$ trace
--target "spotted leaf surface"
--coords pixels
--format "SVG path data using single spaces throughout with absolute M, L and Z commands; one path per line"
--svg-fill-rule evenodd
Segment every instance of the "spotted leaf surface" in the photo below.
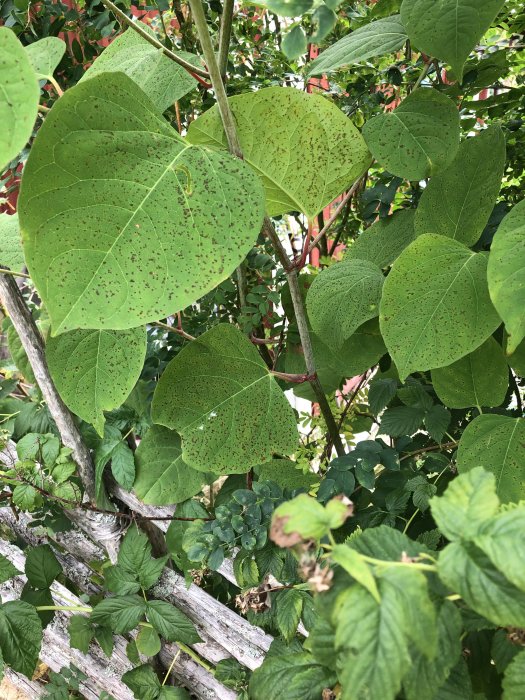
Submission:
M 69 90 L 53 108 L 39 132 L 25 169 L 19 211 L 25 254 L 30 273 L 50 314 L 54 335 L 76 328 L 131 328 L 165 316 L 188 306 L 229 276 L 251 248 L 259 233 L 264 211 L 263 193 L 260 183 L 248 166 L 232 156 L 187 144 L 163 119 L 157 116 L 151 102 L 131 79 L 120 73 L 104 73 Z
M 0 27 L 0 84 L 3 88 L 0 92 L 0 170 L 4 169 L 7 164 L 20 152 L 30 138 L 37 115 L 39 96 L 39 88 L 37 79 L 29 59 L 23 47 L 12 30 L 5 27 Z
M 138 380 L 143 366 L 146 350 L 146 332 L 144 327 L 117 332 L 109 330 L 75 330 L 56 337 L 49 338 L 46 347 L 46 356 L 52 377 L 59 392 L 64 401 L 71 410 L 87 422 L 93 424 L 100 436 L 104 433 L 104 411 L 113 409 L 121 405 L 130 393 Z
M 392 112 L 381 114 L 367 121 L 363 129 L 363 135 L 372 154 L 391 174 L 410 180 L 420 180 L 447 166 L 455 156 L 459 143 L 459 113 L 453 101 L 435 90 L 422 88 L 413 92 Z
M 0 213 L 0 267 L 7 267 L 12 270 L 17 271 L 21 271 L 25 263 L 20 234 L 18 216 L 17 214 L 9 215 L 4 213 Z
M 461 243 L 439 235 L 424 234 L 416 239 L 397 259 L 385 282 L 380 309 L 380 326 L 385 343 L 397 366 L 402 381 L 415 370 L 423 371 L 449 365 L 480 346 L 500 324 L 500 320 L 490 300 L 486 277 L 487 256 L 483 253 L 474 253 Z
M 431 56 L 447 62 L 453 69 L 460 81 L 463 75 L 463 67 L 470 53 L 490 26 L 504 4 L 504 0 L 403 0 L 401 7 L 401 17 L 410 40 L 417 49 Z
M 368 260 L 381 268 L 391 265 L 399 255 L 415 238 L 414 224 L 415 210 L 401 210 L 392 215 L 379 220 L 363 232 L 351 245 L 345 255 L 345 260 L 356 259 Z
M 370 164 L 370 156 L 359 132 L 341 110 L 324 97 L 290 88 L 272 87 L 230 98 L 230 103 L 236 122 L 241 145 L 245 159 L 261 177 L 265 188 L 267 213 L 271 216 L 298 210 L 309 217 L 315 216 L 339 194 L 361 176 Z M 226 147 L 226 140 L 216 106 L 190 124 L 188 139 L 193 143 Z
M 156 505 L 168 505 L 181 502 L 190 498 L 199 491 L 203 482 L 203 474 L 189 467 L 182 459 L 182 450 L 180 436 L 174 431 L 159 425 L 153 425 L 141 441 L 135 454 L 136 468 L 136 479 L 133 488 L 138 498 L 147 504 Z
M 297 448 L 298 437 L 294 412 L 255 348 L 242 333 L 233 326 L 222 324 L 216 326 L 185 347 L 170 363 L 162 375 L 155 391 L 152 408 L 153 421 L 176 430 L 182 437 L 182 459 L 198 471 L 212 471 L 216 473 L 245 473 L 253 466 L 269 461 L 276 452 L 287 456 Z
M 66 50 L 66 43 L 53 35 L 39 40 L 25 47 L 26 53 L 36 74 L 38 80 L 48 79 L 52 77 Z

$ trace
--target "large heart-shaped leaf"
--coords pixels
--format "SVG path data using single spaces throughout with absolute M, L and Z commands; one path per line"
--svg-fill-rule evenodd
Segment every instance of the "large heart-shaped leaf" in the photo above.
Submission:
M 103 412 L 120 406 L 130 393 L 138 380 L 143 366 L 146 350 L 146 332 L 144 326 L 139 328 L 116 332 L 109 330 L 75 330 L 54 338 L 49 338 L 46 347 L 46 355 L 52 377 L 61 396 L 68 407 L 87 422 L 93 424 L 99 434 L 103 437 L 105 420 Z
M 23 47 L 12 30 L 5 27 L 0 27 L 0 84 L 3 88 L 0 92 L 0 172 L 20 152 L 30 138 L 37 115 L 39 96 L 39 88 L 37 79 L 29 59 Z
M 145 503 L 153 505 L 168 505 L 184 501 L 196 494 L 200 489 L 203 482 L 203 474 L 189 467 L 182 459 L 182 449 L 179 434 L 160 425 L 153 425 L 141 441 L 135 454 L 136 466 L 136 479 L 133 487 L 137 497 Z
M 498 327 L 500 320 L 490 300 L 486 278 L 487 255 L 483 253 L 475 254 L 461 243 L 439 235 L 425 234 L 416 239 L 398 258 L 384 284 L 380 310 L 380 327 L 387 347 L 395 362 L 402 381 L 414 370 L 422 371 L 448 365 L 479 347 Z
M 308 75 L 319 75 L 332 72 L 339 68 L 363 62 L 375 57 L 394 52 L 402 48 L 408 38 L 399 14 L 379 20 L 357 29 L 333 44 L 308 66 Z
M 429 55 L 447 62 L 453 69 L 460 81 L 463 75 L 463 67 L 470 53 L 485 33 L 504 4 L 504 0 L 403 0 L 401 7 L 401 17 L 409 37 L 416 48 Z
M 416 233 L 436 233 L 453 238 L 471 246 L 478 240 L 490 216 L 500 189 L 505 159 L 505 140 L 500 127 L 491 127 L 473 138 L 469 138 L 461 144 L 453 161 L 447 169 L 435 175 L 425 189 L 416 210 L 415 227 Z
M 479 416 L 468 425 L 461 438 L 458 449 L 457 462 L 458 472 L 463 473 L 476 467 L 481 466 L 495 475 L 498 495 L 503 502 L 516 502 L 525 497 L 525 473 L 524 466 L 525 450 L 525 419 L 521 418 L 517 419 L 501 415 L 485 414 Z
M 152 417 L 155 422 L 177 430 L 183 438 L 182 460 L 200 471 L 212 471 L 216 473 L 245 473 L 253 466 L 269 461 L 274 453 L 291 454 L 297 446 L 298 437 L 294 412 L 255 348 L 242 333 L 233 326 L 221 324 L 216 326 L 185 347 L 170 363 L 162 375 L 155 391 L 152 408 Z
M 524 312 L 525 298 L 525 200 L 516 205 L 499 226 L 492 243 L 489 259 L 488 270 L 489 291 L 494 304 L 505 324 L 509 337 L 507 343 L 507 351 L 512 354 L 525 336 L 525 316 Z
M 25 50 L 36 74 L 38 80 L 48 79 L 52 77 L 66 50 L 66 43 L 57 37 L 51 36 L 39 40 L 25 47 Z
M 410 180 L 420 180 L 447 166 L 453 160 L 459 145 L 459 113 L 453 101 L 435 90 L 422 88 L 414 91 L 392 112 L 378 115 L 366 122 L 363 128 L 363 135 L 372 154 L 391 174 Z
M 264 211 L 262 186 L 248 166 L 232 156 L 189 145 L 158 115 L 148 98 L 132 80 L 121 73 L 104 73 L 69 90 L 53 108 L 39 132 L 24 171 L 19 211 L 26 259 L 32 277 L 48 309 L 55 335 L 76 328 L 131 328 L 165 316 L 188 306 L 229 276 L 251 248 L 260 230 Z
M 161 113 L 197 86 L 197 80 L 182 67 L 166 56 L 162 51 L 151 44 L 132 29 L 128 29 L 111 43 L 94 62 L 81 79 L 83 82 L 105 72 L 123 72 L 142 88 Z M 179 52 L 181 58 L 199 65 L 199 58 L 186 52 Z M 151 28 L 143 23 L 138 23 L 145 31 L 155 36 Z
M 391 216 L 380 219 L 362 233 L 350 246 L 345 255 L 345 260 L 356 259 L 368 260 L 381 268 L 391 265 L 400 254 L 416 237 L 414 226 L 415 209 L 404 209 L 396 212 Z
M 289 88 L 272 87 L 230 98 L 230 105 L 234 115 L 245 160 L 250 164 L 261 177 L 265 188 L 267 212 L 271 216 L 298 210 L 311 218 L 317 214 L 347 187 L 363 174 L 370 163 L 370 156 L 359 132 L 341 110 L 324 97 Z M 191 123 L 187 137 L 192 143 L 226 147 L 226 140 L 217 106 Z
M 23 267 L 25 263 L 20 234 L 18 216 L 17 214 L 9 215 L 5 213 L 0 213 L 0 267 L 7 267 L 15 271 L 20 271 Z

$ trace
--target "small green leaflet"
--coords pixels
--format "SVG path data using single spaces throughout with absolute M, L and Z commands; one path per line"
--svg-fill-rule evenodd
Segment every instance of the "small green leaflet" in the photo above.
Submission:
M 95 452 L 95 481 L 97 502 L 99 506 L 110 509 L 114 507 L 108 499 L 105 493 L 103 479 L 104 470 L 110 459 L 112 460 L 112 472 L 114 477 L 123 488 L 131 489 L 135 478 L 135 471 L 134 454 L 123 439 L 120 430 L 111 425 L 105 424 L 104 438 L 97 446 Z M 113 458 L 116 463 L 113 465 Z
M 438 396 L 444 404 L 450 408 L 485 407 L 501 406 L 507 392 L 508 387 L 509 373 L 507 363 L 501 347 L 494 338 L 490 337 L 476 350 L 446 367 L 439 368 L 432 371 L 432 383 Z M 491 368 L 489 373 L 486 368 Z
M 174 103 L 197 86 L 197 80 L 182 67 L 175 63 L 159 49 L 153 46 L 135 31 L 131 28 L 113 40 L 86 72 L 80 81 L 86 81 L 102 73 L 123 72 L 137 84 L 151 100 L 159 112 L 163 112 Z M 197 66 L 201 65 L 198 56 L 184 52 L 177 52 L 180 57 Z M 156 36 L 150 27 L 142 22 L 137 22 L 139 26 L 151 35 Z
M 294 638 L 300 621 L 303 607 L 303 600 L 304 592 L 293 589 L 283 590 L 278 592 L 274 599 L 275 605 L 276 623 L 281 634 L 288 643 Z
M 135 328 L 144 322 L 157 320 L 188 306 L 227 278 L 250 250 L 260 231 L 264 212 L 263 190 L 259 181 L 246 164 L 228 154 L 190 145 L 161 117 L 142 90 L 123 73 L 105 73 L 72 87 L 56 104 L 39 131 L 25 168 L 19 211 L 26 260 L 32 276 L 50 314 L 54 336 L 76 328 Z
M 4 555 L 0 555 L 0 583 L 3 583 L 16 576 L 20 573 L 12 563 Z
M 120 406 L 129 395 L 140 376 L 146 352 L 146 331 L 145 327 L 115 332 L 110 330 L 75 330 L 47 340 L 46 356 L 51 374 L 62 399 L 71 410 L 87 422 L 93 424 L 98 433 L 103 437 L 105 420 L 104 412 Z
M 74 615 L 69 619 L 68 626 L 68 631 L 70 639 L 70 647 L 81 650 L 84 654 L 88 654 L 89 646 L 95 634 L 94 628 L 88 617 L 78 615 Z
M 26 53 L 32 65 L 38 80 L 45 80 L 52 77 L 66 50 L 66 43 L 57 37 L 53 36 L 49 36 L 39 40 L 25 47 Z
M 495 475 L 497 493 L 502 502 L 518 502 L 525 497 L 525 482 L 523 474 L 523 467 L 525 452 L 525 418 L 512 418 L 508 416 L 484 414 L 477 417 L 469 424 L 463 433 L 459 444 L 457 458 L 457 467 L 460 474 L 481 466 Z
M 308 317 L 314 330 L 332 350 L 338 350 L 349 337 L 365 322 L 379 314 L 379 303 L 384 280 L 382 272 L 376 265 L 365 260 L 353 259 L 333 264 L 321 272 L 314 280 L 308 292 L 306 302 Z
M 161 641 L 157 632 L 153 629 L 149 627 L 142 627 L 137 635 L 136 642 L 138 651 L 148 657 L 152 657 L 159 653 L 161 649 Z
M 182 450 L 180 436 L 174 431 L 159 425 L 153 425 L 141 441 L 135 455 L 137 469 L 135 482 L 133 488 L 138 498 L 146 504 L 157 505 L 168 505 L 185 501 L 200 491 L 204 478 L 202 473 L 193 469 L 182 461 Z
M 380 310 L 380 327 L 386 345 L 395 362 L 402 380 L 415 370 L 422 371 L 448 365 L 479 347 L 500 324 L 500 320 L 490 300 L 486 278 L 487 255 L 483 253 L 474 253 L 460 243 L 443 236 L 426 234 L 418 237 L 397 259 L 384 284 Z
M 348 508 L 340 499 L 333 499 L 324 506 L 313 498 L 305 494 L 301 494 L 293 499 L 281 504 L 274 512 L 270 537 L 282 547 L 291 546 L 299 541 L 313 539 L 318 540 L 327 535 L 330 530 L 340 527 L 350 515 Z
M 504 0 L 483 0 L 479 2 L 471 0 L 403 0 L 401 7 L 401 17 L 410 40 L 416 48 L 428 55 L 446 62 L 452 67 L 461 83 L 463 75 L 463 67 L 470 53 L 490 26 L 504 4 Z
M 104 572 L 108 589 L 113 592 L 125 594 L 138 592 L 141 588 L 147 590 L 157 583 L 163 571 L 167 557 L 156 559 L 152 558 L 152 547 L 146 534 L 140 531 L 135 527 L 131 527 L 127 532 L 121 544 L 116 565 L 105 568 Z
M 129 670 L 122 677 L 123 683 L 128 686 L 138 700 L 156 700 L 161 690 L 161 684 L 151 665 L 145 664 Z
M 29 549 L 27 554 L 25 566 L 25 573 L 29 582 L 34 588 L 41 589 L 46 589 L 50 587 L 53 582 L 62 572 L 62 568 L 53 551 L 49 545 L 43 545 Z
M 245 161 L 259 174 L 265 187 L 267 213 L 271 216 L 298 210 L 311 219 L 345 189 L 361 176 L 370 164 L 370 157 L 363 139 L 350 120 L 331 102 L 320 95 L 308 94 L 293 88 L 272 87 L 233 97 L 229 100 L 234 116 Z M 188 140 L 193 143 L 226 148 L 226 141 L 217 107 L 214 107 L 191 123 L 188 132 Z
M 124 634 L 134 629 L 143 618 L 146 610 L 146 604 L 143 598 L 136 595 L 124 595 L 104 599 L 94 607 L 91 616 L 91 621 L 106 626 L 110 627 L 113 632 L 117 634 Z
M 0 213 L 0 266 L 15 271 L 21 271 L 25 264 L 19 227 L 18 214 L 9 215 L 5 213 Z
M 28 603 L 18 600 L 0 605 L 0 651 L 4 661 L 15 671 L 32 678 L 39 656 L 42 639 L 42 625 L 35 608 Z
M 283 52 L 288 58 L 293 59 L 297 58 L 305 53 L 307 49 L 307 40 L 306 35 L 303 29 L 300 25 L 296 25 L 289 30 L 283 37 L 281 46 Z
M 501 186 L 505 157 L 505 140 L 502 130 L 498 127 L 490 127 L 477 135 L 462 142 L 452 163 L 444 170 L 433 176 L 422 195 L 415 216 L 415 230 L 416 234 L 434 233 L 450 237 L 469 246 L 473 245 L 480 237 L 492 211 Z
M 455 104 L 451 99 L 433 89 L 420 88 L 414 91 L 392 112 L 378 115 L 367 121 L 363 128 L 363 136 L 374 158 L 392 174 L 408 180 L 419 180 L 430 176 L 449 165 L 455 155 L 459 145 L 459 113 Z
M 332 72 L 343 67 L 364 62 L 374 57 L 397 51 L 402 48 L 406 41 L 407 36 L 399 14 L 387 18 L 381 19 L 359 28 L 348 34 L 321 53 L 322 54 L 308 66 L 308 76 L 319 75 Z
M 497 230 L 493 240 L 489 257 L 488 272 L 489 290 L 493 303 L 504 322 L 509 336 L 507 343 L 507 352 L 511 355 L 525 336 L 525 315 L 523 311 L 525 302 L 525 201 L 520 201 L 504 219 Z
M 162 637 L 168 641 L 181 642 L 189 645 L 198 643 L 202 641 L 197 632 L 194 625 L 188 617 L 177 608 L 165 601 L 159 600 L 149 600 L 146 605 L 146 613 L 148 620 Z
M 296 421 L 293 410 L 256 349 L 242 333 L 231 325 L 219 324 L 185 347 L 169 364 L 156 387 L 152 407 L 152 417 L 155 422 L 176 430 L 182 437 L 182 459 L 195 469 L 217 473 L 245 473 L 253 466 L 269 461 L 276 452 L 287 456 L 296 449 L 298 440 Z
M 350 246 L 345 254 L 344 260 L 357 259 L 367 260 L 381 268 L 387 267 L 393 263 L 402 252 L 416 237 L 414 229 L 414 218 L 417 211 L 409 209 L 404 209 L 396 212 L 390 216 L 380 219 L 362 233 Z
M 269 656 L 259 668 L 255 670 L 250 679 L 249 691 L 251 700 L 283 700 L 283 689 L 286 689 L 286 700 L 319 700 L 324 688 L 331 688 L 336 681 L 335 675 L 321 664 L 317 662 L 312 655 L 304 652 L 294 653 L 287 652 L 282 654 Z
M 40 91 L 37 79 L 29 59 L 22 45 L 12 30 L 6 27 L 0 27 L 0 82 L 2 89 L 0 96 L 0 123 L 2 127 L 0 131 L 0 171 L 3 171 L 10 161 L 14 159 L 26 144 L 31 135 L 37 115 Z

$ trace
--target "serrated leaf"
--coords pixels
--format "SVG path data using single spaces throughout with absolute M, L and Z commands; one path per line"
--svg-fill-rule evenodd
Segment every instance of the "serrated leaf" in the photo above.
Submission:
M 488 221 L 500 189 L 505 159 L 505 140 L 500 127 L 490 127 L 473 138 L 469 138 L 461 143 L 454 159 L 448 167 L 433 177 L 423 192 L 416 211 L 414 225 L 416 234 L 433 233 L 447 236 L 470 246 L 476 243 Z
M 438 443 L 440 443 L 449 426 L 451 418 L 451 413 L 444 406 L 438 405 L 433 405 L 427 412 L 424 418 L 425 426 L 430 436 Z
M 17 455 L 20 460 L 41 461 L 45 466 L 50 467 L 55 463 L 60 451 L 60 441 L 54 434 L 27 433 L 23 438 L 21 438 L 16 445 Z
M 9 215 L 5 213 L 0 213 L 0 265 L 5 268 L 8 268 L 14 271 L 21 271 L 25 264 L 18 219 L 18 214 Z
M 136 642 L 138 651 L 148 657 L 152 657 L 159 653 L 161 648 L 161 641 L 157 632 L 153 629 L 149 627 L 142 627 L 137 635 Z
M 157 700 L 161 688 L 161 684 L 152 667 L 148 664 L 144 664 L 128 671 L 123 674 L 122 679 L 123 683 L 133 692 L 134 696 L 137 700 Z
M 39 131 L 25 168 L 19 211 L 26 260 L 33 279 L 50 314 L 54 335 L 78 328 L 135 328 L 143 322 L 157 320 L 188 306 L 227 278 L 250 250 L 259 233 L 263 216 L 263 195 L 260 183 L 248 166 L 228 154 L 188 145 L 167 122 L 158 116 L 152 103 L 137 85 L 123 73 L 105 73 L 72 87 L 56 104 Z
M 0 555 L 0 583 L 3 583 L 16 576 L 21 573 L 11 562 L 8 558 L 3 555 Z
M 361 176 L 371 162 L 364 140 L 351 122 L 334 104 L 317 94 L 308 94 L 292 88 L 272 87 L 233 97 L 228 99 L 234 116 L 245 161 L 251 165 L 260 176 L 265 187 L 267 213 L 271 216 L 298 210 L 312 219 L 343 190 Z M 217 107 L 213 107 L 190 124 L 187 139 L 193 143 L 226 147 L 226 142 Z
M 32 679 L 39 656 L 42 639 L 42 625 L 35 608 L 27 603 L 19 600 L 5 603 L 0 606 L 0 648 L 3 659 L 12 669 Z
M 245 473 L 253 466 L 269 461 L 274 453 L 289 454 L 295 450 L 298 438 L 295 416 L 292 408 L 256 349 L 242 333 L 232 326 L 221 323 L 187 345 L 168 365 L 156 387 L 152 407 L 153 420 L 177 431 L 182 436 L 183 460 L 198 471 L 221 473 Z
M 279 655 L 274 655 L 267 657 L 261 666 L 255 670 L 250 679 L 249 696 L 252 700 L 283 700 L 283 689 L 286 689 L 287 700 L 319 700 L 324 688 L 333 686 L 336 679 L 333 673 L 321 664 L 316 662 L 311 654 L 302 652 Z
M 439 689 L 436 694 L 434 700 L 464 700 L 472 698 L 472 684 L 467 665 L 464 659 L 460 659 L 458 663 L 452 670 L 449 676 L 443 685 Z
M 478 348 L 459 360 L 445 367 L 432 370 L 432 382 L 436 393 L 443 403 L 450 408 L 487 407 L 500 406 L 507 394 L 509 373 L 507 363 L 501 347 L 495 339 L 490 337 Z M 490 373 L 486 371 L 490 366 Z
M 152 547 L 147 535 L 136 527 L 132 526 L 127 531 L 120 545 L 118 556 L 118 563 L 128 571 L 137 575 L 140 570 L 151 558 Z
M 165 640 L 174 642 L 178 641 L 189 645 L 197 643 L 202 641 L 199 636 L 192 621 L 183 613 L 168 602 L 159 600 L 152 600 L 147 602 L 146 612 L 148 620 L 156 630 Z
M 525 271 L 525 201 L 521 201 L 513 208 L 500 225 L 494 237 L 489 257 L 488 272 L 489 291 L 494 305 L 504 322 L 509 336 L 507 343 L 507 352 L 512 354 L 525 336 L 525 321 L 523 315 L 523 305 L 525 301 Z
M 0 137 L 0 171 L 3 171 L 10 161 L 16 157 L 30 138 L 37 115 L 40 92 L 37 79 L 28 57 L 22 45 L 12 30 L 6 27 L 0 27 L 0 83 L 4 87 L 0 96 L 0 122 L 2 126 Z
M 525 651 L 522 651 L 517 654 L 506 669 L 502 684 L 503 690 L 503 700 L 520 700 L 523 694 L 523 690 L 525 683 Z
M 379 314 L 379 305 L 384 279 L 380 269 L 373 263 L 363 260 L 354 259 L 333 264 L 318 275 L 308 291 L 306 302 L 308 316 L 314 330 L 331 349 L 339 350 L 345 341 L 365 322 Z
M 29 582 L 33 587 L 41 589 L 49 588 L 53 582 L 62 572 L 62 568 L 50 546 L 48 545 L 41 545 L 41 546 L 30 548 L 27 554 L 25 565 L 25 573 Z
M 138 593 L 141 587 L 138 581 L 136 572 L 132 572 L 120 565 L 114 565 L 104 568 L 103 572 L 107 590 L 113 593 L 124 595 Z
M 113 640 L 113 633 L 109 627 L 101 626 L 97 626 L 95 629 L 95 638 L 104 653 L 106 657 L 110 658 L 113 652 L 114 643 Z
M 30 511 L 43 502 L 42 496 L 38 493 L 34 487 L 29 484 L 19 484 L 14 488 L 12 496 L 12 503 L 23 511 Z
M 525 552 L 525 545 L 522 534 L 525 530 L 525 508 L 521 507 L 500 513 L 483 524 L 474 539 L 475 544 L 488 556 L 494 566 L 504 573 L 505 577 L 521 590 L 525 592 L 525 574 L 522 563 Z
M 482 4 L 469 0 L 403 0 L 401 7 L 401 17 L 410 40 L 416 48 L 425 53 L 448 63 L 461 80 L 463 76 L 463 67 L 469 55 L 489 27 L 503 5 L 505 0 L 483 0 Z
M 370 385 L 368 395 L 368 400 L 371 411 L 376 417 L 387 406 L 396 394 L 398 382 L 394 379 L 388 378 L 375 378 Z
M 111 470 L 116 482 L 126 490 L 131 490 L 135 479 L 135 465 L 134 454 L 126 442 L 122 440 L 117 443 L 111 454 Z
M 295 637 L 300 620 L 303 607 L 303 596 L 300 591 L 293 589 L 289 589 L 278 592 L 274 601 L 275 605 L 276 625 L 286 641 L 289 642 Z
M 372 154 L 386 170 L 396 176 L 410 180 L 419 180 L 430 176 L 449 165 L 455 155 L 459 145 L 459 113 L 453 101 L 441 93 L 431 89 L 421 88 L 413 91 L 394 111 L 378 115 L 367 121 L 363 128 L 363 136 Z
M 94 636 L 94 630 L 89 618 L 79 615 L 73 615 L 69 620 L 68 625 L 68 629 L 70 640 L 70 646 L 73 648 L 78 649 L 86 655 L 89 651 L 89 646 Z
M 415 210 L 405 209 L 396 212 L 392 215 L 379 220 L 363 231 L 359 236 L 349 247 L 343 260 L 356 259 L 367 260 L 381 268 L 387 267 L 393 263 L 401 253 L 416 237 L 414 228 Z
M 331 552 L 331 559 L 348 573 L 361 585 L 370 593 L 377 603 L 380 603 L 380 597 L 376 582 L 370 567 L 367 563 L 357 551 L 345 545 L 336 545 Z
M 343 67 L 364 62 L 374 57 L 394 52 L 402 48 L 407 39 L 407 36 L 399 14 L 373 22 L 357 29 L 333 44 L 308 66 L 308 75 L 320 75 L 331 72 Z
M 133 489 L 140 500 L 147 504 L 156 505 L 168 505 L 185 501 L 200 491 L 204 478 L 201 472 L 193 469 L 182 461 L 182 450 L 180 436 L 174 431 L 159 425 L 153 425 L 141 441 L 135 454 L 136 468 L 136 477 Z
M 398 530 L 392 528 L 382 524 L 381 526 L 367 529 L 359 533 L 359 535 L 347 541 L 348 545 L 362 554 L 386 561 L 401 561 L 404 552 L 408 557 L 418 557 L 422 552 L 426 551 L 424 545 L 409 538 Z
M 136 595 L 124 595 L 104 599 L 94 607 L 91 616 L 91 621 L 107 627 L 117 634 L 124 634 L 134 629 L 143 618 L 146 611 L 146 604 L 143 599 Z
M 381 418 L 381 433 L 387 435 L 397 437 L 403 435 L 411 435 L 418 431 L 422 424 L 425 416 L 425 411 L 419 407 L 413 406 L 398 406 L 386 409 Z
M 380 310 L 380 328 L 387 347 L 395 362 L 402 380 L 415 370 L 421 371 L 449 365 L 480 346 L 501 323 L 489 297 L 486 276 L 487 256 L 483 253 L 474 253 L 462 244 L 439 235 L 420 235 L 397 259 L 384 284 Z
M 127 398 L 140 376 L 146 352 L 146 328 L 140 327 L 135 329 L 115 331 L 107 330 L 75 330 L 47 340 L 46 357 L 53 380 L 63 400 L 70 409 L 85 421 L 92 424 L 100 435 L 104 434 L 104 412 L 119 407 Z
M 457 467 L 460 474 L 468 472 L 473 469 L 480 466 L 496 476 L 496 492 L 503 503 L 519 501 L 525 497 L 525 482 L 523 476 L 523 457 L 525 453 L 525 419 L 520 418 L 514 419 L 509 416 L 484 414 L 477 417 L 468 425 L 460 439 L 457 456 Z
M 25 51 L 29 59 L 38 80 L 48 79 L 52 77 L 66 50 L 66 43 L 62 40 L 55 36 L 47 36 L 24 47 Z

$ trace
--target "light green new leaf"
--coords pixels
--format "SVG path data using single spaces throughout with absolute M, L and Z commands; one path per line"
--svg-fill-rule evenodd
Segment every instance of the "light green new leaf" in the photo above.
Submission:
M 231 325 L 219 324 L 185 347 L 168 365 L 156 387 L 152 407 L 153 422 L 175 429 L 182 437 L 182 460 L 197 470 L 219 473 L 245 473 L 253 466 L 269 461 L 276 452 L 287 456 L 297 448 L 298 438 L 295 416 L 292 408 L 256 349 L 240 331 Z
M 37 115 L 40 91 L 37 79 L 28 57 L 22 45 L 12 30 L 6 27 L 0 27 L 0 84 L 2 88 L 0 95 L 0 170 L 4 170 L 6 165 L 23 149 L 31 135 Z
M 399 14 L 379 20 L 357 29 L 333 44 L 308 66 L 308 75 L 320 75 L 334 71 L 339 68 L 367 61 L 371 58 L 394 52 L 402 48 L 408 38 Z
M 525 298 L 525 199 L 514 207 L 499 226 L 493 240 L 489 257 L 488 272 L 489 290 L 493 303 L 504 322 L 509 336 L 507 343 L 507 352 L 511 355 L 525 336 L 525 316 L 524 312 Z
M 359 132 L 341 110 L 324 97 L 290 88 L 272 87 L 230 98 L 229 102 L 234 116 L 245 161 L 260 175 L 265 188 L 267 213 L 271 216 L 299 210 L 311 219 L 315 216 L 339 194 L 361 176 L 370 164 L 370 157 L 364 141 Z M 226 148 L 226 141 L 217 107 L 214 107 L 190 124 L 187 139 L 193 143 Z
M 18 214 L 9 215 L 5 213 L 0 213 L 0 267 L 6 267 L 14 271 L 21 271 L 25 264 L 18 219 Z
M 405 209 L 396 212 L 392 215 L 379 220 L 363 232 L 351 245 L 345 255 L 344 260 L 357 259 L 370 261 L 379 267 L 384 268 L 392 264 L 402 252 L 416 237 L 414 225 L 415 210 Z
M 448 168 L 435 175 L 424 190 L 417 209 L 414 223 L 416 234 L 435 233 L 450 237 L 471 246 L 479 239 L 492 211 L 501 186 L 505 157 L 505 140 L 500 127 L 490 127 L 476 136 L 461 143 L 454 159 Z
M 144 362 L 146 351 L 146 331 L 145 326 L 133 329 L 117 332 L 109 330 L 75 330 L 56 337 L 49 338 L 46 347 L 46 357 L 53 380 L 63 400 L 70 409 L 88 423 L 93 424 L 99 434 L 103 437 L 105 420 L 104 413 L 121 405 L 129 395 L 139 378 Z
M 339 565 L 370 593 L 377 603 L 380 603 L 380 596 L 376 581 L 368 564 L 356 550 L 352 549 L 346 545 L 336 545 L 331 552 L 331 557 L 332 561 Z
M 461 81 L 463 74 L 463 67 L 470 53 L 485 33 L 504 4 L 504 0 L 433 0 L 403 0 L 401 7 L 401 17 L 410 40 L 415 47 L 425 53 L 448 63 Z
M 454 157 L 459 145 L 459 112 L 453 101 L 444 95 L 432 89 L 421 88 L 414 91 L 392 112 L 378 115 L 366 122 L 363 128 L 363 136 L 372 154 L 384 168 L 394 175 L 410 180 L 419 180 L 432 175 L 449 164 Z
M 250 679 L 249 691 L 251 700 L 283 700 L 283 689 L 286 689 L 286 700 L 319 700 L 324 688 L 333 686 L 336 681 L 334 674 L 322 664 L 318 663 L 311 654 L 301 652 L 268 656 L 260 667 L 255 670 Z
M 260 183 L 248 166 L 232 156 L 187 144 L 165 120 L 158 116 L 152 103 L 137 85 L 123 73 L 104 73 L 73 87 L 56 103 L 40 130 L 25 168 L 19 210 L 25 254 L 30 272 L 51 316 L 54 335 L 76 328 L 133 328 L 185 308 L 227 278 L 250 250 L 259 233 L 263 216 L 263 193 Z
M 66 43 L 57 37 L 51 36 L 39 40 L 25 47 L 26 53 L 36 74 L 38 80 L 48 79 L 52 77 L 66 50 Z
M 189 467 L 182 459 L 182 450 L 180 438 L 176 432 L 159 425 L 153 425 L 141 441 L 135 454 L 136 464 L 136 478 L 133 488 L 138 498 L 146 504 L 155 505 L 168 505 L 182 502 L 196 494 L 200 489 L 203 482 L 203 473 Z
M 282 503 L 275 511 L 273 515 L 271 537 L 279 546 L 289 546 L 292 540 L 298 541 L 312 539 L 318 540 L 327 535 L 330 530 L 340 527 L 350 515 L 347 507 L 340 499 L 333 499 L 325 506 L 306 494 L 301 494 L 292 500 Z
M 460 474 L 467 472 L 476 467 L 481 466 L 495 475 L 497 493 L 502 502 L 517 502 L 525 497 L 525 473 L 523 468 L 525 453 L 525 419 L 506 416 L 485 414 L 477 417 L 467 426 L 460 440 L 457 457 L 457 467 Z
M 159 112 L 163 111 L 196 87 L 197 80 L 171 59 L 164 55 L 163 51 L 155 47 L 130 28 L 112 42 L 102 53 L 85 73 L 80 81 L 86 81 L 102 73 L 123 72 L 137 84 L 151 100 Z M 186 52 L 176 52 L 185 60 L 198 66 L 199 58 Z M 153 36 L 156 34 L 144 23 L 138 21 L 138 25 Z
M 16 576 L 21 573 L 11 562 L 8 558 L 3 555 L 0 555 L 0 583 L 3 583 Z
M 480 346 L 500 324 L 500 320 L 490 300 L 486 278 L 487 255 L 483 253 L 475 254 L 459 242 L 437 235 L 420 235 L 398 258 L 385 282 L 380 308 L 380 327 L 386 345 L 395 362 L 402 381 L 414 370 L 422 371 L 449 365 Z
M 503 690 L 503 700 L 521 700 L 523 696 L 523 690 L 525 686 L 525 650 L 517 654 L 507 668 L 506 668 L 502 684 Z
M 308 316 L 314 330 L 328 346 L 337 351 L 349 337 L 365 322 L 378 315 L 384 277 L 378 266 L 365 260 L 353 259 L 335 263 L 321 272 L 315 279 L 308 292 L 306 302 Z
M 33 605 L 16 599 L 0 606 L 0 651 L 4 661 L 15 671 L 32 678 L 39 656 L 42 639 L 42 623 Z
M 520 590 L 525 591 L 525 570 L 523 566 L 523 561 L 525 557 L 525 543 L 523 536 L 525 529 L 525 508 L 522 507 L 503 512 L 486 522 L 474 540 L 475 544 L 487 555 L 493 564 L 497 568 Z
M 501 347 L 495 339 L 490 337 L 476 350 L 450 365 L 432 370 L 432 384 L 438 396 L 444 404 L 450 408 L 485 407 L 493 407 L 501 405 L 505 397 L 508 388 L 509 372 L 507 363 Z

